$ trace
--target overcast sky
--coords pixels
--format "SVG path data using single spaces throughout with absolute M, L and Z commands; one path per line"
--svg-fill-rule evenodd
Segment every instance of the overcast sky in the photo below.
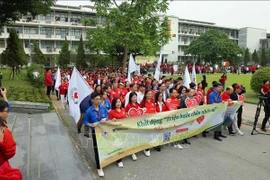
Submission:
M 176 16 L 180 18 L 205 21 L 216 23 L 217 25 L 230 27 L 234 28 L 251 27 L 255 28 L 266 29 L 269 34 L 270 32 L 270 21 L 269 23 L 270 15 L 270 1 L 183 1 L 175 0 L 172 2 L 170 2 L 169 10 L 167 11 L 167 15 L 172 15 Z M 73 0 L 67 1 L 58 0 L 56 4 L 75 5 L 73 6 L 86 5 L 90 5 L 90 1 L 86 0 L 82 1 L 77 1 Z

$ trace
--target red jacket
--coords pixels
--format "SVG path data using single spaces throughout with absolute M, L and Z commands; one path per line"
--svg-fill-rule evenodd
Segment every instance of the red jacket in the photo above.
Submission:
M 4 127 L 4 136 L 3 140 L 0 144 L 0 164 L 3 164 L 15 155 L 16 151 L 16 143 L 13 138 L 11 131 L 6 127 Z
M 161 110 L 160 107 L 158 103 L 156 103 L 156 112 L 164 112 L 169 110 L 167 106 L 165 105 L 167 104 L 162 103 Z
M 166 106 L 167 106 L 169 110 L 177 110 L 180 105 L 180 100 L 177 99 L 177 98 L 170 96 L 172 97 L 169 97 L 166 101 Z
M 53 85 L 52 78 L 52 77 L 51 73 L 46 73 L 45 76 L 45 86 L 52 86 Z
M 228 101 L 230 98 L 231 100 L 230 95 L 229 93 L 225 91 L 222 95 L 221 98 L 222 96 L 222 101 Z
M 60 95 L 65 95 L 67 91 L 68 87 L 68 85 L 66 84 L 62 85 L 62 83 L 59 87 Z

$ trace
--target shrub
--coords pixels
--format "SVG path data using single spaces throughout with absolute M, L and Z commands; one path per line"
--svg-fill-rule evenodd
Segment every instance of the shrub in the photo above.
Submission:
M 250 86 L 253 91 L 258 94 L 261 94 L 261 87 L 263 84 L 263 80 L 270 80 L 270 67 L 265 67 L 263 68 L 262 68 L 256 71 L 256 72 L 252 77 L 250 82 Z
M 34 87 L 39 88 L 45 87 L 44 86 L 44 70 L 42 65 L 33 65 L 27 68 L 27 74 L 28 80 L 32 83 Z M 39 73 L 38 77 L 34 77 L 33 73 L 36 68 Z

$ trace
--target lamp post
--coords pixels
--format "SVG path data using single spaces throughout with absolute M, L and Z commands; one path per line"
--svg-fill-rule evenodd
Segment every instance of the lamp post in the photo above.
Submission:
M 29 40 L 29 60 L 28 67 L 32 65 L 31 51 L 31 47 L 34 45 L 31 43 L 30 42 L 30 38 Z
M 240 75 L 240 72 L 241 70 L 239 65 L 240 59 L 242 56 L 242 54 L 237 54 L 238 60 L 238 75 Z

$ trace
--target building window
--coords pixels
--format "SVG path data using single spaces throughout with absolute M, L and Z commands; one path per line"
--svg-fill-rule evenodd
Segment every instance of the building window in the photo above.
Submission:
M 81 15 L 77 15 L 73 14 L 71 16 L 70 22 L 73 23 L 81 23 L 82 16 Z
M 73 41 L 71 45 L 71 48 L 74 49 L 78 49 L 79 43 L 80 42 L 74 41 Z
M 24 27 L 24 34 L 38 34 L 38 28 L 30 27 Z
M 53 28 L 40 28 L 40 34 L 45 35 L 52 35 L 53 33 Z
M 57 49 L 61 49 L 64 43 L 64 41 L 56 41 L 56 47 Z
M 68 14 L 62 14 L 56 13 L 55 16 L 55 21 L 58 22 L 68 22 Z
M 7 27 L 7 33 L 10 33 L 11 31 L 11 29 L 15 29 L 17 33 L 22 33 L 22 27 L 17 27 L 13 26 L 15 27 Z
M 75 36 L 80 37 L 82 34 L 82 30 L 78 29 L 72 29 L 70 30 L 71 34 L 70 32 L 71 36 Z
M 56 29 L 56 35 L 60 35 L 67 36 L 68 34 L 68 29 L 60 28 L 61 29 Z
M 41 41 L 41 48 L 45 48 L 43 49 L 49 48 L 53 48 L 54 46 L 54 41 Z

